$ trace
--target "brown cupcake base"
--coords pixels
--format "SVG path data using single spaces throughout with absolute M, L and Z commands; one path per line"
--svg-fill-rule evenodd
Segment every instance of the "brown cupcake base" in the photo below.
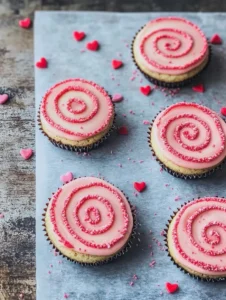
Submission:
M 226 158 L 218 165 L 210 170 L 204 173 L 200 174 L 194 174 L 188 175 L 177 172 L 172 170 L 166 166 L 163 162 L 159 160 L 155 153 L 154 149 L 152 148 L 151 139 L 151 132 L 153 124 L 155 119 L 161 111 L 155 116 L 155 117 L 152 121 L 149 128 L 148 133 L 148 143 L 152 153 L 153 157 L 155 157 L 155 159 L 163 169 L 173 176 L 177 178 L 186 179 L 184 180 L 191 179 L 200 179 L 205 178 L 211 175 L 217 171 L 222 169 L 222 168 L 226 162 Z
M 94 143 L 90 145 L 82 147 L 78 147 L 70 145 L 67 145 L 57 141 L 49 137 L 43 129 L 41 124 L 40 115 L 40 110 L 39 108 L 37 119 L 39 129 L 48 139 L 53 145 L 59 148 L 70 151 L 75 152 L 81 153 L 84 152 L 88 152 L 92 150 L 96 149 L 110 137 L 110 136 L 117 128 L 115 122 L 116 124 L 116 113 L 114 116 L 113 122 L 110 128 L 106 134 L 100 139 Z
M 133 217 L 133 227 L 131 235 L 129 239 L 125 245 L 124 248 L 119 251 L 119 252 L 103 261 L 98 262 L 94 263 L 82 263 L 75 260 L 73 260 L 61 253 L 52 242 L 49 237 L 46 228 L 45 220 L 47 208 L 49 204 L 49 202 L 46 203 L 46 206 L 42 215 L 42 224 L 43 230 L 45 234 L 46 239 L 52 247 L 58 254 L 67 259 L 67 260 L 79 265 L 86 266 L 97 266 L 105 264 L 113 261 L 124 254 L 129 251 L 129 250 L 132 246 L 135 240 L 140 240 L 138 239 L 137 238 L 137 228 L 138 226 L 135 207 L 131 204 L 127 197 L 126 197 L 128 202 L 130 206 Z M 123 191 L 121 191 L 124 195 L 125 195 Z M 51 198 L 49 198 L 50 202 Z
M 143 25 L 140 30 L 137 32 L 132 41 L 131 48 L 131 53 L 133 61 L 139 71 L 152 83 L 158 86 L 165 88 L 173 89 L 176 88 L 180 88 L 185 86 L 189 84 L 198 77 L 201 75 L 204 70 L 208 67 L 212 57 L 212 49 L 210 43 L 209 46 L 209 54 L 208 61 L 203 69 L 198 73 L 192 77 L 182 81 L 178 82 L 167 82 L 161 81 L 157 79 L 150 76 L 143 71 L 136 62 L 133 51 L 133 46 L 135 39 L 137 35 L 144 27 Z
M 204 282 L 218 282 L 225 281 L 226 279 L 226 277 L 213 278 L 211 277 L 203 277 L 195 275 L 190 273 L 186 270 L 181 267 L 174 259 L 170 254 L 169 249 L 168 241 L 167 239 L 167 235 L 170 223 L 181 208 L 188 203 L 193 201 L 194 199 L 193 200 L 185 202 L 182 206 L 172 213 L 174 214 L 169 217 L 171 217 L 168 221 L 164 230 L 165 231 L 164 238 L 164 240 L 167 253 L 168 251 L 168 256 L 175 266 L 180 269 L 183 273 L 187 274 L 194 279 Z M 198 199 L 201 197 L 197 197 L 199 198 L 195 198 Z M 218 197 L 217 195 L 216 197 Z

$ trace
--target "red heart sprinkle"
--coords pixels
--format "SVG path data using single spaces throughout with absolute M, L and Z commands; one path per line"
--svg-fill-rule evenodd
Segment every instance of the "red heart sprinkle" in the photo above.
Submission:
M 138 192 L 142 192 L 146 187 L 146 183 L 144 182 L 134 182 L 134 187 Z
M 99 47 L 99 45 L 98 41 L 94 40 L 94 41 L 87 43 L 86 48 L 91 51 L 97 51 Z
M 149 95 L 151 91 L 151 87 L 148 85 L 149 86 L 144 86 L 140 87 L 140 89 L 141 93 L 142 93 L 147 96 Z
M 73 34 L 74 38 L 78 41 L 80 41 L 84 39 L 86 35 L 84 32 L 82 32 L 74 31 Z
M 27 149 L 21 149 L 20 152 L 21 156 L 26 160 L 28 160 L 33 154 L 33 150 L 29 148 Z
M 222 44 L 222 40 L 220 36 L 217 34 L 215 34 L 211 37 L 210 42 L 213 44 Z
M 118 69 L 123 66 L 123 62 L 118 60 L 112 60 L 112 65 L 113 69 Z
M 26 28 L 26 29 L 30 27 L 31 23 L 31 19 L 30 18 L 26 18 L 24 19 L 19 21 L 19 26 L 22 28 Z
M 178 284 L 172 284 L 168 282 L 165 284 L 166 289 L 168 293 L 173 293 L 177 291 L 179 287 Z
M 118 133 L 121 135 L 127 135 L 128 134 L 128 130 L 126 126 L 123 126 L 118 129 Z
M 47 68 L 48 63 L 47 60 L 43 57 L 36 63 L 36 67 L 41 68 Z
M 199 85 L 194 86 L 193 85 L 192 90 L 196 92 L 202 93 L 206 90 L 205 89 L 203 84 L 199 84 Z
M 226 116 L 226 107 L 222 107 L 220 111 L 223 116 Z

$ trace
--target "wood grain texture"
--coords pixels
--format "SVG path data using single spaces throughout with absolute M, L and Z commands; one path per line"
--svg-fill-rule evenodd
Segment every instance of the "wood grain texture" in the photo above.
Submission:
M 105 1 L 101 0 L 62 0 L 58 1 L 52 0 L 0 0 L 0 93 L 7 92 L 10 96 L 10 100 L 0 107 L 0 173 L 1 177 L 0 184 L 0 212 L 5 215 L 4 219 L 0 219 L 0 300 L 12 300 L 16 299 L 35 300 L 35 155 L 30 161 L 24 161 L 19 154 L 20 148 L 33 147 L 35 143 L 34 124 L 34 89 L 33 66 L 33 29 L 25 30 L 18 27 L 18 20 L 27 15 L 33 17 L 34 9 L 90 10 L 95 11 L 99 10 L 118 11 L 226 11 L 226 2 L 219 0 L 194 0 L 190 1 L 175 0 L 173 5 L 169 0 L 142 0 L 138 1 L 120 0 Z M 19 298 L 21 293 L 24 298 Z

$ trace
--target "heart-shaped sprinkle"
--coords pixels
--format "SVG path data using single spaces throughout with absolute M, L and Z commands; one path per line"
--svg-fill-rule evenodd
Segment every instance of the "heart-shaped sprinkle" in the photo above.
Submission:
M 226 116 L 226 107 L 222 107 L 220 111 L 223 116 Z
M 47 60 L 43 57 L 37 62 L 36 63 L 36 67 L 41 68 L 47 68 L 48 64 Z
M 0 96 L 0 104 L 4 104 L 8 99 L 10 97 L 6 94 L 3 94 L 1 95 Z
M 144 182 L 134 182 L 134 187 L 138 192 L 142 192 L 146 187 L 146 183 Z
M 60 180 L 64 183 L 67 183 L 73 180 L 73 174 L 70 172 L 68 172 L 60 176 Z
M 122 67 L 123 66 L 123 62 L 118 60 L 112 60 L 112 65 L 113 69 L 118 69 Z
M 20 151 L 20 155 L 26 160 L 28 160 L 33 154 L 33 150 L 29 148 L 25 149 L 21 149 Z
M 73 34 L 74 38 L 78 41 L 80 41 L 84 39 L 86 35 L 84 32 L 74 31 Z
M 99 49 L 99 45 L 98 41 L 94 40 L 94 41 L 87 43 L 86 48 L 91 51 L 97 51 Z
M 115 102 L 119 102 L 123 100 L 123 96 L 120 94 L 114 94 L 112 98 L 112 101 Z
M 199 93 L 203 93 L 205 90 L 204 85 L 203 84 L 199 84 L 199 85 L 194 86 L 193 85 L 192 90 Z
M 169 293 L 173 293 L 177 291 L 179 287 L 178 284 L 172 284 L 168 282 L 165 284 L 167 292 Z
M 70 243 L 68 241 L 64 241 L 64 246 L 71 249 L 75 247 Z
M 210 42 L 213 44 L 222 44 L 222 40 L 220 36 L 217 34 L 215 34 L 211 37 Z
M 26 29 L 30 27 L 31 25 L 31 19 L 30 18 L 26 18 L 24 19 L 19 21 L 19 26 L 22 28 L 26 28 Z
M 118 133 L 121 135 L 127 135 L 128 134 L 128 130 L 126 126 L 122 126 L 118 129 Z
M 148 85 L 149 86 L 144 86 L 140 87 L 140 89 L 141 93 L 142 93 L 147 96 L 149 95 L 151 91 L 151 87 Z

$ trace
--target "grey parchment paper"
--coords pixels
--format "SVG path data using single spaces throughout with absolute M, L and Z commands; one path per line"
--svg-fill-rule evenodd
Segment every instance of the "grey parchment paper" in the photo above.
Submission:
M 135 69 L 130 53 L 130 43 L 136 31 L 149 20 L 163 14 L 154 13 L 132 14 L 88 12 L 37 12 L 35 18 L 35 62 L 44 55 L 50 64 L 47 69 L 35 69 L 35 84 L 36 112 L 46 90 L 58 81 L 70 78 L 80 77 L 92 80 L 105 87 L 111 94 L 120 93 L 124 96 L 124 101 L 116 105 L 117 125 L 127 125 L 129 132 L 128 136 L 113 135 L 105 144 L 97 150 L 92 151 L 90 156 L 85 156 L 59 149 L 50 144 L 36 126 L 36 182 L 37 194 L 36 201 L 37 217 L 36 221 L 37 295 L 37 300 L 57 300 L 64 299 L 64 292 L 73 300 L 123 300 L 132 299 L 141 300 L 162 299 L 189 300 L 226 299 L 226 283 L 211 283 L 199 282 L 182 273 L 170 260 L 166 252 L 162 251 L 159 242 L 163 245 L 163 238 L 160 234 L 173 211 L 186 201 L 199 196 L 226 196 L 226 170 L 219 171 L 211 177 L 202 180 L 190 181 L 175 178 L 165 172 L 161 172 L 159 164 L 153 159 L 147 143 L 147 125 L 143 125 L 143 120 L 152 120 L 161 108 L 173 103 L 184 100 L 202 103 L 219 112 L 221 106 L 226 106 L 226 82 L 225 45 L 213 47 L 213 57 L 209 68 L 196 82 L 205 84 L 206 90 L 203 94 L 194 93 L 189 85 L 172 98 L 166 97 L 160 90 L 154 90 L 150 96 L 146 97 L 140 93 L 139 87 L 148 83 L 141 75 L 130 81 Z M 122 257 L 109 264 L 96 267 L 84 267 L 55 256 L 44 236 L 41 224 L 41 216 L 44 206 L 51 194 L 61 185 L 60 176 L 69 170 L 76 176 L 103 176 L 124 191 L 132 203 L 137 206 L 138 219 L 141 224 L 139 228 L 141 242 Z M 176 14 L 188 18 L 201 27 L 208 37 L 217 32 L 226 42 L 226 14 L 190 14 Z M 179 283 L 180 289 L 175 295 L 168 295 L 164 287 L 166 281 Z M 146 181 L 147 190 L 135 197 L 133 185 L 134 181 Z M 99 52 L 83 51 L 87 42 L 97 39 L 101 46 Z M 75 42 L 72 34 L 74 30 L 83 31 L 88 35 L 83 42 Z M 111 60 L 119 58 L 125 63 L 121 70 L 111 70 Z M 156 263 L 153 267 L 148 266 L 154 259 Z M 134 273 L 138 276 L 138 280 L 132 280 Z M 130 286 L 130 281 L 134 281 L 134 285 Z

